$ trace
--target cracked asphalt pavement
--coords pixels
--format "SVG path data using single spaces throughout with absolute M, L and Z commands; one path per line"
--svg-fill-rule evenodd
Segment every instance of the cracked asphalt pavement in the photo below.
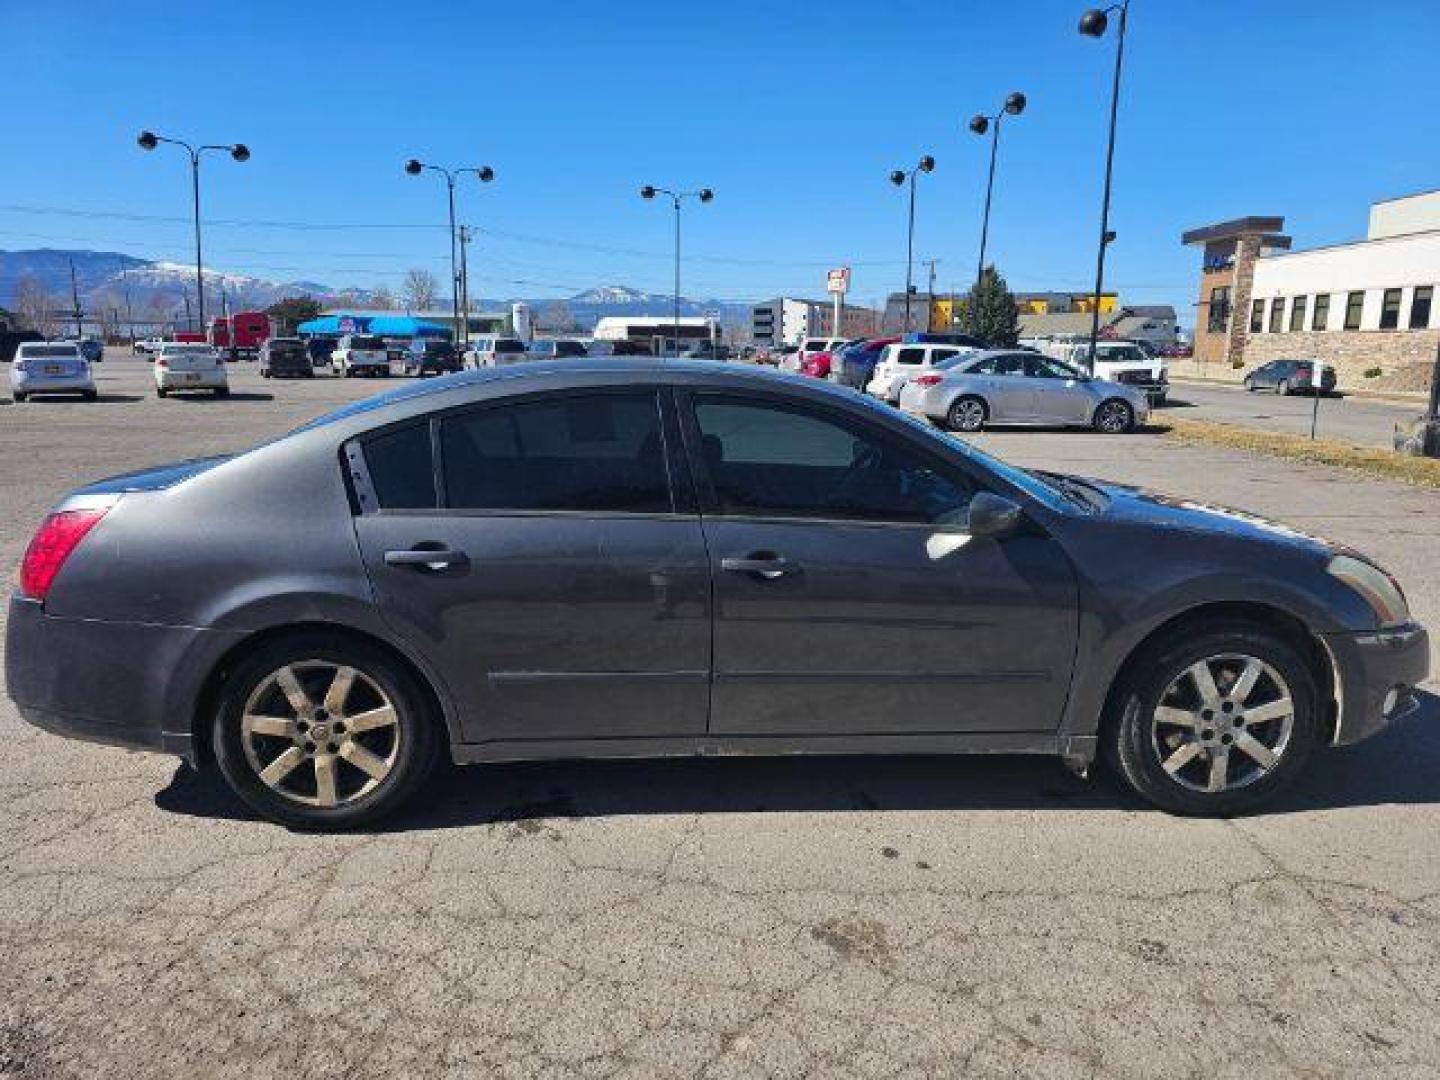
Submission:
M 1269 813 L 1230 822 L 1171 818 L 1122 795 L 1106 777 L 1072 778 L 1055 760 L 1014 758 L 729 759 L 490 766 L 451 771 L 385 831 L 340 837 L 296 834 L 256 820 L 213 779 L 160 757 L 66 741 L 28 728 L 0 702 L 0 1073 L 4 1077 L 929 1077 L 1434 1077 L 1440 1070 L 1440 712 L 1432 679 L 1420 714 L 1364 745 L 1323 753 L 1304 782 Z M 242 447 L 381 385 L 363 382 L 264 383 L 241 365 L 230 401 L 153 399 L 142 362 L 113 358 L 100 368 L 101 403 L 0 403 L 0 562 L 12 568 L 44 509 L 76 482 L 149 463 Z M 995 433 L 979 441 L 1011 460 L 1139 482 L 1277 517 L 1361 546 L 1401 576 L 1418 617 L 1440 628 L 1440 493 L 1155 437 Z

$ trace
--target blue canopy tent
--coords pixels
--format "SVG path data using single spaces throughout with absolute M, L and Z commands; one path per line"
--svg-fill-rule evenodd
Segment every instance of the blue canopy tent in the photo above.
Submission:
M 341 313 L 323 316 L 300 323 L 296 329 L 297 334 L 304 336 L 338 336 L 348 333 L 361 333 L 370 332 L 369 328 L 372 318 Z
M 379 336 L 396 338 L 451 339 L 452 335 L 451 329 L 437 323 L 408 316 L 376 316 L 369 319 L 368 332 Z

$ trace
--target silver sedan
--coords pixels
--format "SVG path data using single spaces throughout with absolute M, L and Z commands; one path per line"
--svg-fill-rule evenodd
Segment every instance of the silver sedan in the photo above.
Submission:
M 1089 426 L 1109 434 L 1126 433 L 1149 418 L 1147 397 L 1128 386 L 1094 378 L 1055 359 L 1037 353 L 996 350 L 958 360 L 951 367 L 912 379 L 901 391 L 900 408 L 955 431 L 979 431 L 988 424 L 1055 426 Z

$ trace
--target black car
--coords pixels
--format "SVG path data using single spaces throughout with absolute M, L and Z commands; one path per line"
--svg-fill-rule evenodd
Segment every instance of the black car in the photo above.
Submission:
M 406 373 L 420 376 L 448 374 L 460 371 L 462 367 L 461 358 L 449 340 L 417 339 L 404 355 Z
M 1071 476 L 1020 470 L 860 394 L 743 365 L 592 359 L 467 371 L 358 401 L 249 452 L 134 472 L 71 492 L 38 528 L 10 603 L 5 654 L 7 689 L 30 724 L 73 737 L 177 754 L 219 773 L 260 814 L 300 827 L 351 827 L 379 817 L 413 795 L 440 797 L 426 777 L 437 763 L 657 755 L 1004 752 L 1057 755 L 1079 770 L 1102 753 L 1127 785 L 1161 807 L 1184 813 L 1232 814 L 1258 806 L 1296 778 L 1320 746 L 1356 743 L 1417 708 L 1413 689 L 1427 678 L 1430 645 L 1393 578 L 1362 554 L 1237 511 Z
M 313 377 L 314 369 L 309 352 L 301 338 L 270 338 L 261 345 L 258 354 L 259 370 L 262 377 Z
M 1245 390 L 1253 392 L 1260 389 L 1272 389 L 1283 395 L 1295 393 L 1313 393 L 1315 389 L 1313 379 L 1315 361 L 1299 359 L 1277 359 L 1265 364 L 1246 375 L 1244 379 Z M 1327 394 L 1333 391 L 1336 385 L 1336 371 L 1331 365 L 1322 365 L 1320 393 Z

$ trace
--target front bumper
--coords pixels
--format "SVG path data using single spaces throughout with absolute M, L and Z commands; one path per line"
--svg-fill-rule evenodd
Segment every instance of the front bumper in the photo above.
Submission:
M 38 728 L 67 737 L 136 749 L 173 752 L 195 763 L 197 754 L 192 744 L 192 723 L 202 687 L 226 651 L 242 639 L 242 634 L 197 628 L 57 617 L 45 614 L 42 604 L 15 594 L 9 605 L 5 654 L 6 689 L 22 718 Z
M 1340 700 L 1334 742 L 1341 745 L 1356 743 L 1377 733 L 1390 723 L 1412 713 L 1418 705 L 1414 690 L 1429 675 L 1430 649 L 1427 631 L 1416 623 L 1395 629 L 1362 633 L 1338 633 L 1321 635 L 1336 669 Z

